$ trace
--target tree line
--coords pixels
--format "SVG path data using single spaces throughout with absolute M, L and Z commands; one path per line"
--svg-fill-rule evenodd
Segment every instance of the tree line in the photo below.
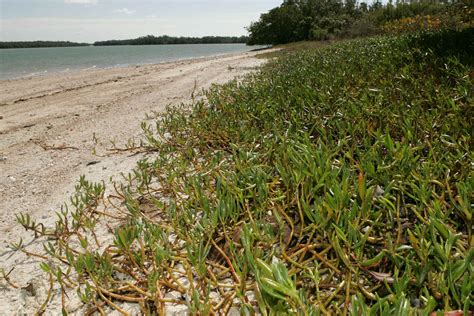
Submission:
M 92 45 L 97 46 L 134 45 L 153 45 L 176 44 L 222 44 L 245 43 L 250 39 L 246 36 L 235 37 L 216 36 L 194 37 L 176 37 L 166 36 L 166 35 L 157 37 L 152 35 L 141 37 L 135 39 L 117 40 L 98 41 L 92 44 L 86 43 L 78 43 L 67 41 L 28 41 L 0 42 L 0 49 L 17 48 L 28 48 L 51 47 L 67 47 L 88 46 Z
M 355 0 L 285 0 L 281 5 L 260 16 L 259 20 L 253 23 L 247 28 L 250 34 L 248 44 L 282 44 L 292 42 L 310 40 L 325 40 L 335 38 L 370 36 L 383 32 L 385 26 L 388 22 L 405 18 L 421 16 L 442 16 L 448 19 L 454 19 L 462 9 L 470 0 L 461 0 L 454 2 L 433 1 L 423 0 L 408 2 L 403 1 L 394 3 L 390 0 L 387 4 L 377 1 L 370 5 L 364 1 L 359 3 Z
M 68 47 L 87 46 L 91 45 L 87 43 L 79 43 L 67 41 L 13 41 L 11 42 L 0 42 L 0 49 L 19 48 L 32 48 L 55 47 Z
M 176 37 L 166 36 L 166 35 L 157 37 L 152 35 L 141 37 L 135 39 L 117 40 L 99 41 L 92 44 L 95 46 L 102 46 L 125 45 L 153 45 L 176 44 L 221 44 L 242 43 L 246 43 L 250 39 L 246 36 L 234 37 L 210 36 L 202 37 Z

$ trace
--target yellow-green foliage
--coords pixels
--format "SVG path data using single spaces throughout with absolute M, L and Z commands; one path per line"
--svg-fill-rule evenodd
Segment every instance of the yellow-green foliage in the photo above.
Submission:
M 472 21 L 464 21 L 458 17 L 460 16 L 455 17 L 446 14 L 442 15 L 438 15 L 434 16 L 429 15 L 423 16 L 418 15 L 413 17 L 409 17 L 391 21 L 386 23 L 383 27 L 383 32 L 391 34 L 399 34 L 409 32 L 438 31 L 444 29 L 463 29 L 472 26 Z

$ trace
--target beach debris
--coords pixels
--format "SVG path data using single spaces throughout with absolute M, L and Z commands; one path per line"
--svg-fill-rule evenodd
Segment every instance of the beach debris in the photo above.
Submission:
M 367 272 L 373 276 L 376 280 L 383 282 L 392 283 L 394 282 L 394 278 L 390 275 L 392 274 L 377 272 L 368 270 Z
M 172 137 L 172 135 L 168 132 L 167 132 L 163 134 L 163 138 L 166 140 L 170 140 Z
M 416 308 L 420 308 L 422 307 L 422 303 L 420 299 L 416 298 L 412 299 L 411 298 L 410 304 L 411 302 L 411 306 Z
M 42 141 L 38 140 L 33 140 L 33 144 L 34 143 L 38 145 L 45 150 L 79 150 L 79 148 L 73 146 L 69 146 L 65 144 L 64 144 L 57 146 L 52 145 L 48 145 Z
M 24 293 L 28 296 L 36 296 L 36 290 L 34 285 L 33 282 L 29 282 L 26 286 L 21 289 L 23 293 Z
M 7 159 L 7 157 L 5 156 L 0 156 L 0 161 L 6 161 Z
M 26 98 L 22 98 L 18 99 L 12 102 L 14 103 L 14 104 L 26 101 L 29 99 Z
M 90 161 L 92 162 L 88 162 L 86 165 L 86 166 L 90 166 L 95 165 L 100 163 L 100 161 Z
M 382 187 L 381 188 L 378 184 L 375 188 L 374 193 L 374 199 L 377 199 L 383 196 L 385 192 Z

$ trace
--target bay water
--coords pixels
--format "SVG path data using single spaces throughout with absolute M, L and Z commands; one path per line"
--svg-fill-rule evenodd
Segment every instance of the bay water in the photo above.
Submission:
M 0 79 L 10 79 L 41 75 L 52 73 L 99 68 L 124 67 L 129 66 L 149 64 L 216 55 L 245 52 L 259 47 L 251 47 L 244 44 L 182 44 L 183 45 L 102 46 L 43 48 L 0 49 Z

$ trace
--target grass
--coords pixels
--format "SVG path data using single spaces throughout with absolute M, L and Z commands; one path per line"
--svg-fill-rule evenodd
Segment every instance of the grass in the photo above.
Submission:
M 472 206 L 474 200 L 473 155 L 473 28 L 462 31 L 357 40 L 286 54 L 243 80 L 211 88 L 206 99 L 189 106 L 171 108 L 153 125 L 142 124 L 146 135 L 142 146 L 154 156 L 140 162 L 122 185 L 117 185 L 115 194 L 105 198 L 103 184 L 92 184 L 81 178 L 70 208 L 60 211 L 55 229 L 45 228 L 25 215 L 19 215 L 19 222 L 28 230 L 47 237 L 44 254 L 31 254 L 20 243 L 14 246 L 28 254 L 48 258 L 41 266 L 65 292 L 73 287 L 92 311 L 106 312 L 107 308 L 123 311 L 120 302 L 139 303 L 143 314 L 163 314 L 166 304 L 183 304 L 194 314 L 226 313 L 232 306 L 237 306 L 243 314 L 317 314 L 385 315 L 428 314 L 434 311 L 462 310 L 466 313 L 472 309 L 474 276 L 473 271 L 474 248 Z M 109 229 L 110 241 L 97 241 L 95 236 L 104 229 L 104 222 L 117 223 Z

